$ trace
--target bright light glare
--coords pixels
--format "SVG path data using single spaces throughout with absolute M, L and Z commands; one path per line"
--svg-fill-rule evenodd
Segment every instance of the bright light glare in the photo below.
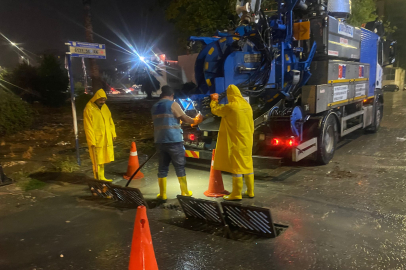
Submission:
M 141 56 L 139 57 L 141 61 L 145 62 L 145 57 Z
M 17 46 L 14 42 L 10 42 L 10 43 L 12 46 L 16 46 L 17 48 Z

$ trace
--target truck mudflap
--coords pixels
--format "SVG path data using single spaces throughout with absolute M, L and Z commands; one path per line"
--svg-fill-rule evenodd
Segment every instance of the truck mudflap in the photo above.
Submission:
M 308 156 L 313 153 L 317 151 L 317 137 L 315 137 L 311 139 L 307 141 L 306 141 L 301 144 L 297 146 L 292 149 L 292 161 L 297 162 Z

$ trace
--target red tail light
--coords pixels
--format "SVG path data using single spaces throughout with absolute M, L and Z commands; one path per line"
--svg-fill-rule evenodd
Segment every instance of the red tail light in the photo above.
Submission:
M 196 138 L 194 134 L 189 134 L 188 137 L 189 140 L 194 141 Z
M 295 140 L 293 139 L 289 139 L 286 141 L 286 145 L 290 147 L 294 146 L 295 144 Z
M 274 138 L 271 140 L 271 144 L 274 146 L 282 145 L 280 144 L 282 143 L 280 139 Z

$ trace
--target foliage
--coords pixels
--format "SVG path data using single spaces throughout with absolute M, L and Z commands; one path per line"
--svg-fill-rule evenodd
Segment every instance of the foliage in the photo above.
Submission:
M 261 5 L 261 9 L 265 11 L 268 10 L 268 11 L 272 10 L 276 10 L 277 8 L 277 2 L 273 0 L 264 0 Z
M 190 35 L 203 36 L 210 36 L 215 34 L 216 30 L 223 30 L 228 28 L 231 20 L 235 20 L 235 0 L 172 0 L 166 11 L 166 18 L 171 22 L 175 24 L 175 27 L 181 32 L 180 44 L 184 46 L 186 45 L 187 39 Z
M 68 172 L 70 173 L 79 170 L 79 167 L 76 160 L 75 159 L 71 157 L 61 158 L 57 157 L 54 155 L 51 159 L 50 157 L 51 164 L 53 167 L 55 171 L 62 172 Z
M 22 189 L 24 191 L 28 191 L 42 188 L 47 185 L 46 184 L 46 183 L 30 177 L 31 174 L 38 172 L 42 172 L 44 169 L 44 167 L 40 167 L 40 168 L 31 173 L 30 172 L 22 171 L 14 172 L 10 177 L 16 181 L 16 185 Z
M 377 17 L 376 10 L 376 1 L 374 0 L 352 0 L 351 3 L 351 9 L 352 13 L 348 19 L 348 23 L 352 25 L 357 27 L 361 27 L 362 24 L 374 21 Z
M 33 113 L 29 104 L 23 101 L 17 96 L 13 93 L 2 88 L 0 88 L 0 135 L 11 134 L 19 131 L 24 129 L 28 127 L 32 124 L 32 113 Z
M 9 82 L 3 84 L 10 89 L 24 100 L 31 103 L 40 100 L 40 95 L 38 91 L 40 86 L 40 82 L 37 67 L 31 66 L 24 62 L 16 67 L 15 69 L 10 72 L 6 72 L 3 76 L 5 81 Z
M 62 67 L 60 63 L 57 58 L 51 55 L 45 55 L 38 70 L 38 74 L 40 78 L 40 86 L 39 91 L 41 95 L 43 104 L 49 106 L 56 107 L 60 106 L 64 103 L 67 96 L 67 91 L 69 80 L 67 73 Z
M 397 26 L 391 25 L 391 22 L 386 20 L 384 23 L 385 35 L 385 39 L 393 35 L 396 31 L 398 29 Z
M 74 86 L 75 94 L 78 96 L 84 94 L 85 94 L 85 88 L 81 82 L 75 82 Z
M 11 72 L 3 76 L 8 83 L 6 83 L 12 91 L 26 101 L 31 103 L 35 101 L 39 101 L 43 104 L 49 106 L 56 107 L 61 105 L 65 102 L 69 80 L 66 71 L 62 68 L 61 64 L 55 56 L 46 55 L 42 60 L 41 64 L 38 68 L 27 64 L 26 62 L 19 65 Z

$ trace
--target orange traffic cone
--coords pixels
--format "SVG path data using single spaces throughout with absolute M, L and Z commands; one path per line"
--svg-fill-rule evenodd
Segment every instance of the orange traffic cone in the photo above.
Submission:
M 139 163 L 136 145 L 135 142 L 132 142 L 129 160 L 128 165 L 128 167 L 126 175 L 122 176 L 125 178 L 123 179 L 129 180 L 133 174 L 139 167 Z M 140 171 L 132 178 L 135 179 L 140 179 L 144 177 L 144 174 Z
M 212 155 L 211 168 L 210 173 L 209 186 L 208 190 L 204 192 L 204 195 L 208 197 L 222 197 L 225 195 L 229 195 L 230 193 L 224 189 L 224 186 L 221 171 L 215 170 L 213 167 L 215 153 L 215 149 L 213 149 Z
M 137 210 L 133 234 L 131 251 L 130 255 L 129 270 L 158 270 L 158 268 L 156 260 L 152 242 L 149 224 L 146 212 L 146 206 L 138 206 Z

